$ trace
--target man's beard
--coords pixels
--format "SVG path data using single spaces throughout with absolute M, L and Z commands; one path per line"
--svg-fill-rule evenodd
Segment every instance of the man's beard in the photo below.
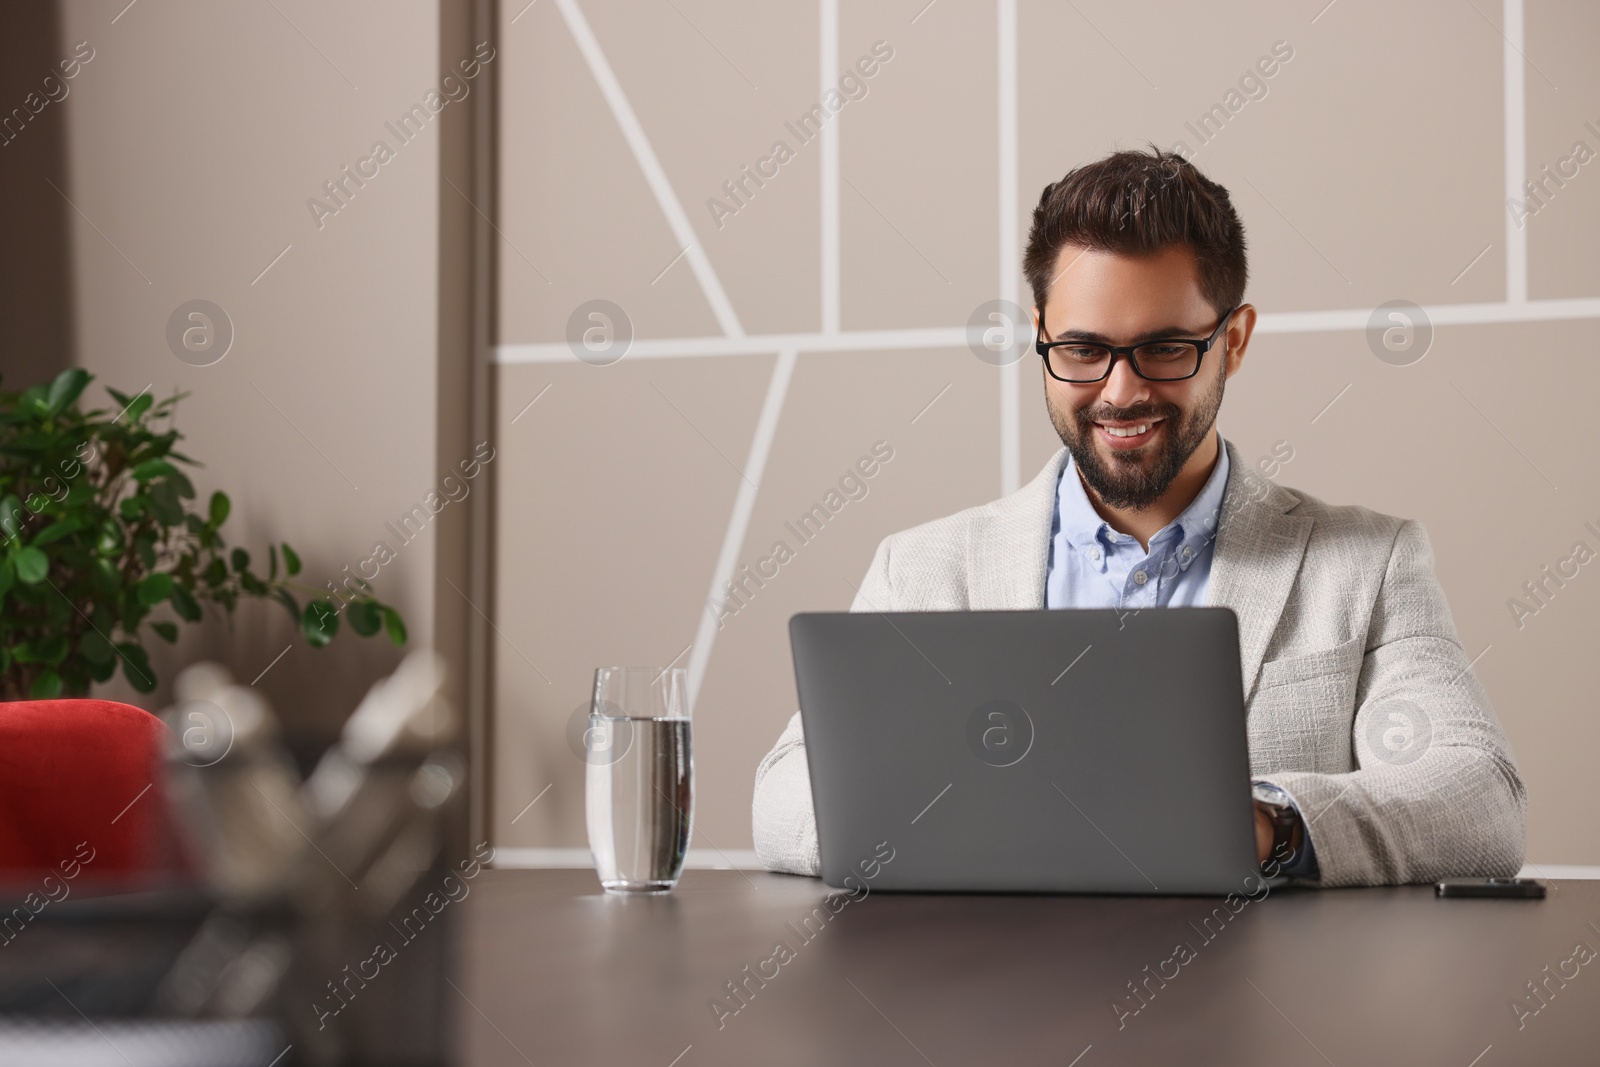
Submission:
M 1122 510 L 1143 510 L 1161 499 L 1213 426 L 1222 401 L 1226 375 L 1219 373 L 1214 386 L 1201 396 L 1187 412 L 1171 403 L 1149 403 L 1122 408 L 1096 404 L 1067 414 L 1058 409 L 1047 388 L 1046 399 L 1051 420 L 1086 483 L 1106 506 Z M 1164 419 L 1160 443 L 1112 453 L 1108 461 L 1102 457 L 1095 444 L 1096 420 L 1138 422 Z

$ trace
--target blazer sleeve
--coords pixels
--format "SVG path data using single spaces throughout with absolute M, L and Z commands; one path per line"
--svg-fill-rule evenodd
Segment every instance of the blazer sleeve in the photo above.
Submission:
M 1261 776 L 1289 793 L 1302 813 L 1326 886 L 1415 883 L 1450 877 L 1515 875 L 1524 861 L 1526 795 L 1508 741 L 1458 639 L 1444 594 L 1434 573 L 1433 551 L 1423 528 L 1409 520 L 1397 532 L 1380 590 L 1373 602 L 1356 694 L 1351 741 L 1357 770 L 1347 773 L 1280 772 Z
M 821 873 L 818 839 L 801 714 L 796 711 L 771 750 L 757 766 L 752 807 L 752 828 L 755 853 L 765 868 L 772 871 L 817 876 Z M 886 611 L 894 609 L 888 566 L 891 538 L 885 538 L 879 545 L 851 606 L 850 611 Z

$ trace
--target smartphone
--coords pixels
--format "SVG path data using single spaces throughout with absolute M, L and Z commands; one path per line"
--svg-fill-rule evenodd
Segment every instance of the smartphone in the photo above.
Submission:
M 1436 894 L 1440 897 L 1544 899 L 1546 895 L 1546 885 L 1534 879 L 1510 878 L 1486 878 L 1482 879 L 1448 879 L 1436 883 Z

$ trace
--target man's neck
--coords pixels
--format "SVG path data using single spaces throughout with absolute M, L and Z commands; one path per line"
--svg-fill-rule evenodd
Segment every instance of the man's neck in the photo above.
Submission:
M 1118 509 L 1106 505 L 1095 491 L 1085 483 L 1084 488 L 1088 499 L 1095 510 L 1113 530 L 1136 538 L 1142 548 L 1148 551 L 1149 540 L 1184 511 L 1199 494 L 1214 470 L 1220 454 L 1219 436 L 1214 426 L 1202 444 L 1194 452 L 1163 495 L 1154 503 L 1143 509 Z

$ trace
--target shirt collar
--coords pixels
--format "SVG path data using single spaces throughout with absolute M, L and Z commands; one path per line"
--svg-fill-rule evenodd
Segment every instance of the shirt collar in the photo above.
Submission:
M 1217 462 L 1202 489 L 1184 511 L 1152 538 L 1151 545 L 1170 539 L 1179 540 L 1197 553 L 1216 528 L 1229 474 L 1230 463 L 1226 442 L 1219 436 L 1219 452 Z M 1058 484 L 1057 521 L 1069 544 L 1079 548 L 1132 539 L 1111 529 L 1096 511 L 1088 498 L 1073 459 L 1063 466 Z

